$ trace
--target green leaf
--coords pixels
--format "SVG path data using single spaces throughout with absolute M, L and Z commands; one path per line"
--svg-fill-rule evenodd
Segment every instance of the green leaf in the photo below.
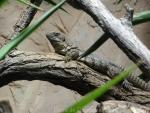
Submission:
M 25 4 L 37 9 L 40 10 L 44 11 L 45 10 L 33 4 L 28 0 L 16 0 L 18 1 Z
M 58 4 L 52 0 L 44 0 L 47 2 L 53 5 L 54 5 Z M 60 9 L 69 14 L 71 14 L 63 8 L 60 7 Z
M 150 10 L 146 11 L 144 11 L 140 13 L 135 14 L 133 17 L 133 22 L 132 20 L 133 25 L 137 25 L 142 23 L 149 22 L 150 20 Z
M 103 85 L 91 92 L 86 95 L 80 100 L 68 108 L 64 111 L 61 113 L 76 113 L 82 109 L 87 105 L 96 99 L 101 97 L 110 89 L 114 86 L 118 84 L 118 83 L 122 81 L 136 69 L 137 67 L 138 66 L 134 65 L 130 67 L 126 70 L 121 73 L 116 77 L 110 81 L 109 81 L 105 84 Z
M 43 22 L 47 20 L 49 16 L 50 16 L 62 6 L 66 1 L 67 0 L 63 0 L 55 6 L 53 7 L 49 10 L 38 20 L 34 23 L 29 26 L 24 30 L 16 36 L 7 44 L 0 49 L 0 60 L 4 59 L 7 54 L 13 49 L 19 45 L 17 44 L 19 44 L 28 36 L 40 26 Z

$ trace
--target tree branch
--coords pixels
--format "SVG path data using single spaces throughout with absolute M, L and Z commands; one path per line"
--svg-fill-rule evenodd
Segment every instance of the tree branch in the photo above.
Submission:
M 119 48 L 121 48 L 128 57 L 135 63 L 142 62 L 140 66 L 139 64 L 139 68 L 148 76 L 146 77 L 150 79 L 150 53 L 149 49 L 145 46 L 133 32 L 132 30 L 127 24 L 116 18 L 110 13 L 100 0 L 75 0 L 77 1 L 72 0 L 71 2 L 72 6 L 74 3 L 77 4 L 78 4 L 78 9 L 79 7 L 90 15 L 95 21 L 95 22 L 99 24 L 99 25 L 105 32 L 110 34 L 111 35 L 111 39 L 117 44 Z
M 5 59 L 6 60 L 0 62 L 0 85 L 2 86 L 14 80 L 33 80 L 37 79 L 42 80 L 46 80 L 56 84 L 62 85 L 84 93 L 100 86 L 110 79 L 108 77 L 94 71 L 85 65 L 80 62 L 72 61 L 66 63 L 64 60 L 64 57 L 53 53 L 49 54 L 40 54 L 32 52 L 24 52 L 16 51 L 12 53 Z M 133 86 L 133 95 L 131 92 L 127 91 L 121 87 L 117 86 L 119 87 L 115 87 L 111 90 L 104 96 L 103 100 L 111 99 L 124 100 L 132 102 L 136 102 L 145 105 L 149 106 L 150 100 L 150 92 L 146 92 L 135 88 Z

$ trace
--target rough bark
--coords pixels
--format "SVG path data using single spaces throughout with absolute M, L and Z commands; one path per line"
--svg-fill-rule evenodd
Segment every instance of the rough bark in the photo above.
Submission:
M 46 80 L 56 84 L 62 85 L 80 92 L 85 93 L 103 84 L 110 79 L 108 77 L 94 71 L 90 68 L 80 62 L 72 61 L 66 63 L 64 60 L 64 57 L 56 54 L 50 53 L 52 54 L 40 54 L 32 52 L 24 52 L 16 51 L 12 53 L 3 61 L 1 61 L 0 66 L 0 80 L 1 86 L 2 86 L 14 80 L 33 80 L 37 79 L 42 80 Z M 131 101 L 129 102 L 134 102 L 148 106 L 149 106 L 150 102 L 150 92 L 146 92 L 135 88 L 133 86 L 133 95 L 131 92 L 127 91 L 121 87 L 117 86 L 119 87 L 115 87 L 111 90 L 104 96 L 102 100 L 113 99 Z
M 140 66 L 139 64 L 139 67 L 145 74 L 149 79 L 150 77 L 150 52 L 148 48 L 144 45 L 134 33 L 130 27 L 124 22 L 114 17 L 103 4 L 101 1 L 102 0 L 78 0 L 74 1 L 70 1 L 74 3 L 71 5 L 74 5 L 75 3 L 78 4 L 78 9 L 79 7 L 90 15 L 95 21 L 95 22 L 99 24 L 99 25 L 104 31 L 105 32 L 111 35 L 111 39 L 117 44 L 119 48 L 121 48 L 128 57 L 135 63 L 142 62 Z
M 107 101 L 100 103 L 97 107 L 97 113 L 121 113 L 119 112 L 124 113 L 148 113 L 150 112 L 150 108 L 137 104 L 124 101 L 118 101 L 110 100 L 112 101 Z

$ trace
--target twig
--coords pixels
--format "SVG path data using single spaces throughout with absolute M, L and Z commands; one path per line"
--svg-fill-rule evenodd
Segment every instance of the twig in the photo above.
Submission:
M 11 36 L 11 38 L 12 38 L 27 27 L 31 22 L 33 19 L 38 9 L 35 8 L 31 6 L 28 6 L 21 14 L 21 15 L 19 19 L 15 25 L 14 26 L 14 32 Z M 41 4 L 43 0 L 31 0 L 31 3 L 36 4 L 34 5 L 40 6 L 40 4 Z

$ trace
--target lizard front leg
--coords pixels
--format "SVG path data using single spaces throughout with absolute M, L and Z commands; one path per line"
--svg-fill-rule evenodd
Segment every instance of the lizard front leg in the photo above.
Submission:
M 69 62 L 71 60 L 76 60 L 79 56 L 79 51 L 77 47 L 68 47 L 70 48 L 66 50 L 65 61 L 65 62 Z
M 73 47 L 75 48 L 70 48 L 66 53 L 65 58 L 65 62 L 69 62 L 71 60 L 76 60 L 79 56 L 79 52 L 78 48 L 77 48 Z

